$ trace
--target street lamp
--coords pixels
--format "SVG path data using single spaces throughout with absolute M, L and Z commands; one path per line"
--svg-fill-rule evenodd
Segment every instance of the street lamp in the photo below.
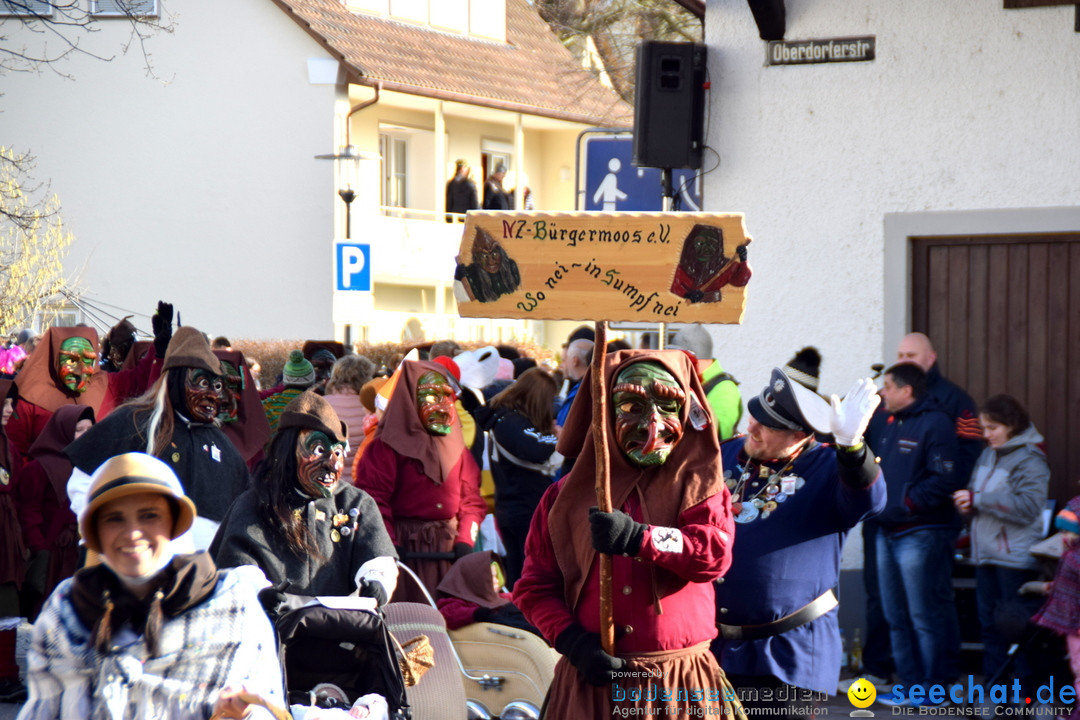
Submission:
M 336 183 L 338 194 L 344 202 L 346 207 L 345 230 L 345 239 L 351 239 L 351 204 L 356 197 L 356 188 L 359 183 L 359 165 L 362 160 L 380 159 L 382 157 L 377 153 L 359 151 L 352 145 L 345 145 L 338 153 L 318 155 L 314 158 L 335 161 Z

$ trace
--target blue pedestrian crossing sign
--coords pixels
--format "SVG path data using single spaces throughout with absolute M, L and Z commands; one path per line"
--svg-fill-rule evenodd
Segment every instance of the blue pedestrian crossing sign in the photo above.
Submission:
M 661 170 L 657 168 L 638 168 L 631 164 L 633 140 L 633 133 L 589 130 L 579 135 L 577 209 L 588 211 L 659 211 L 663 209 L 663 196 L 661 184 Z M 702 210 L 701 177 L 696 170 L 678 169 L 673 171 L 673 209 L 695 212 Z
M 340 291 L 371 291 L 370 244 L 336 243 L 335 264 L 336 289 Z

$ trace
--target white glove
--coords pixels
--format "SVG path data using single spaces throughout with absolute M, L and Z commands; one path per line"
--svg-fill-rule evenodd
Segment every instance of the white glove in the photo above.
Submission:
M 830 428 L 838 446 L 852 447 L 861 442 L 863 434 L 880 400 L 877 387 L 871 378 L 857 380 L 842 401 L 834 393 L 831 397 Z

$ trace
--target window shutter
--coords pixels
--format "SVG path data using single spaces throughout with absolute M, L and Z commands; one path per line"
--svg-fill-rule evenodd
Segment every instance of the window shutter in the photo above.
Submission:
M 141 17 L 158 15 L 157 6 L 157 0 L 92 0 L 92 14 L 100 16 L 123 16 L 128 14 Z

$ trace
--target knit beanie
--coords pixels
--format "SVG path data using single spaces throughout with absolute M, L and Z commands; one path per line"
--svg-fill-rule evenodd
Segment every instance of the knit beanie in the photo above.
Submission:
M 680 329 L 675 335 L 669 348 L 690 351 L 699 360 L 708 360 L 713 358 L 713 346 L 712 339 L 707 330 L 699 324 L 693 324 Z
M 176 367 L 203 369 L 215 375 L 222 375 L 223 371 L 220 361 L 212 352 L 204 334 L 191 326 L 184 326 L 177 329 L 173 335 L 166 351 L 162 369 L 163 372 Z
M 1055 519 L 1055 528 L 1065 532 L 1069 532 L 1080 535 L 1080 519 L 1074 511 L 1067 508 L 1059 512 Z
M 819 385 L 819 380 L 821 356 L 818 350 L 811 345 L 800 350 L 782 369 L 787 376 L 809 389 L 817 392 Z
M 315 372 L 313 364 L 305 358 L 301 350 L 292 350 L 290 354 L 288 362 L 284 365 L 282 372 L 283 376 L 283 384 L 287 386 L 308 386 L 314 383 L 315 379 Z

